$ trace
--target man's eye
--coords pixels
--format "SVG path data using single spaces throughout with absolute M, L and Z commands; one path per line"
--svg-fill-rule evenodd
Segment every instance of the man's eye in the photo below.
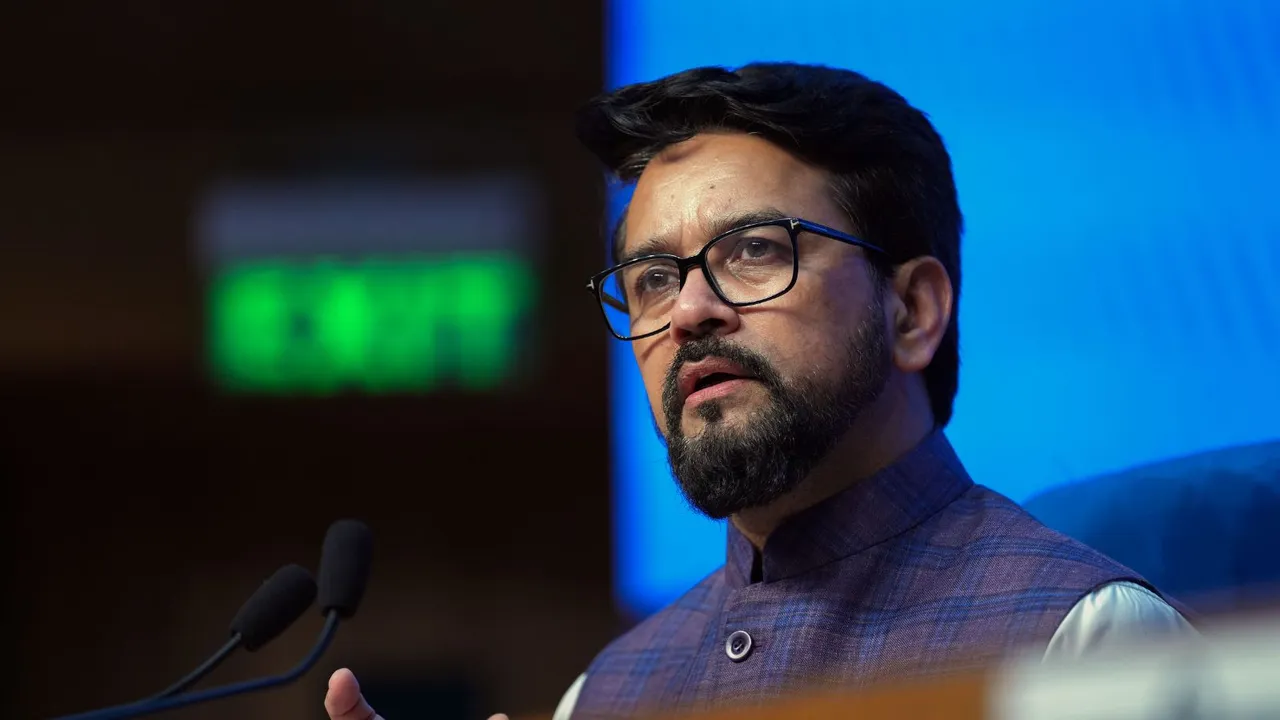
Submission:
M 642 295 L 660 292 L 671 286 L 675 274 L 670 268 L 662 267 L 655 267 L 647 270 L 638 277 L 636 291 Z
M 741 252 L 742 256 L 748 259 L 759 259 L 768 257 L 776 249 L 771 241 L 756 239 L 748 239 L 741 245 Z
M 747 237 L 739 240 L 734 247 L 730 262 L 757 264 L 779 262 L 790 258 L 790 244 L 763 237 Z

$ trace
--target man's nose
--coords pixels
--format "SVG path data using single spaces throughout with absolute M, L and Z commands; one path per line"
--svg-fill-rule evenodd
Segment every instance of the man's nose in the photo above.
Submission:
M 699 268 L 693 268 L 689 273 L 672 309 L 669 330 L 673 339 L 679 344 L 710 334 L 726 335 L 734 331 L 739 327 L 739 316 L 736 308 L 726 303 L 716 294 L 704 272 Z

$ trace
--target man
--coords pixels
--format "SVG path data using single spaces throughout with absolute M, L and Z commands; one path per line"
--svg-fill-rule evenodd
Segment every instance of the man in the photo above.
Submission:
M 679 486 L 693 507 L 713 518 L 730 518 L 726 564 L 686 594 L 606 647 L 565 695 L 557 717 L 617 717 L 761 701 L 809 686 L 858 687 L 878 680 L 976 666 L 1031 646 L 1050 658 L 1075 658 L 1100 646 L 1159 632 L 1193 632 L 1182 615 L 1131 570 L 1039 524 L 1008 499 L 971 481 L 943 435 L 958 384 L 958 305 L 962 223 L 948 153 L 928 119 L 896 93 L 851 71 L 791 64 L 756 64 L 733 71 L 706 67 L 618 90 L 594 100 L 580 115 L 579 136 L 634 192 L 614 241 L 616 265 L 593 277 L 589 285 L 614 336 L 631 344 Z M 333 677 L 326 704 L 334 720 L 370 718 L 352 675 L 344 669 Z

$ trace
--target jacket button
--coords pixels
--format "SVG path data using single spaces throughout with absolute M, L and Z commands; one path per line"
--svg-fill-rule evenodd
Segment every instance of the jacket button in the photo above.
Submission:
M 741 630 L 737 630 L 730 635 L 726 641 L 725 650 L 728 657 L 735 662 L 740 662 L 746 659 L 752 650 L 753 644 L 751 636 L 745 631 Z

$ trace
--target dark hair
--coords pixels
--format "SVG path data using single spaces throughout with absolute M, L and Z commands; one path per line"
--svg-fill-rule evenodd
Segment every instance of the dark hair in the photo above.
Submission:
M 886 249 L 890 257 L 882 272 L 918 256 L 935 256 L 947 271 L 954 288 L 955 304 L 948 328 L 932 361 L 923 373 L 937 427 L 944 427 L 951 418 L 959 371 L 958 306 L 960 291 L 960 240 L 963 228 L 948 151 L 926 116 L 893 90 L 850 70 L 789 63 L 755 63 L 733 70 L 716 67 L 693 68 L 652 82 L 633 84 L 599 96 L 578 111 L 577 136 L 619 179 L 629 182 L 637 179 L 649 161 L 669 146 L 706 131 L 722 130 L 748 132 L 759 135 L 831 174 L 833 198 L 848 216 L 856 234 Z

